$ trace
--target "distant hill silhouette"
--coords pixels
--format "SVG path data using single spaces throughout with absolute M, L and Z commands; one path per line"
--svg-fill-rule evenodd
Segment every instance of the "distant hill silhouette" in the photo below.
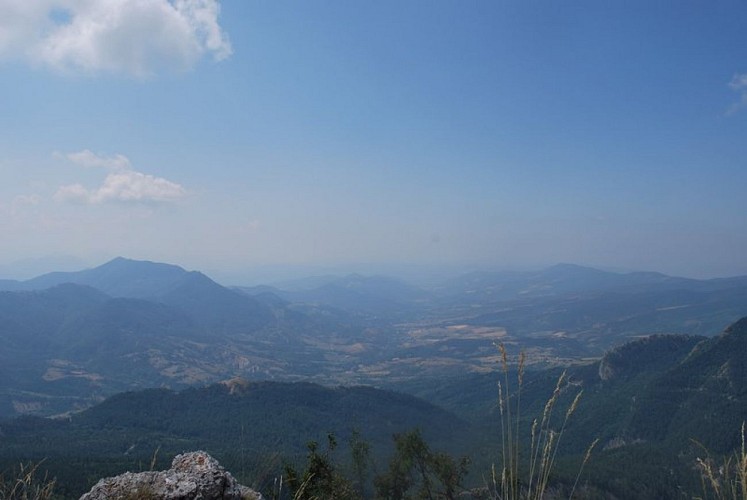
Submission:
M 11 287 L 15 290 L 41 290 L 54 286 L 68 283 L 90 286 L 112 297 L 139 299 L 161 302 L 181 310 L 197 323 L 219 332 L 254 329 L 264 326 L 272 320 L 273 315 L 267 307 L 245 295 L 221 286 L 203 274 L 195 271 L 189 272 L 176 265 L 126 259 L 118 257 L 98 267 L 76 272 L 53 272 L 22 282 L 17 282 Z
M 253 296 L 265 293 L 270 293 L 289 302 L 316 304 L 335 308 L 353 313 L 373 315 L 384 315 L 399 314 L 416 310 L 432 297 L 429 292 L 396 279 L 382 276 L 363 276 L 356 273 L 344 276 L 323 276 L 288 283 L 286 288 L 264 286 L 248 287 L 239 287 L 243 292 Z
M 565 295 L 571 293 L 608 292 L 630 292 L 657 292 L 678 290 L 699 291 L 723 290 L 738 287 L 747 287 L 747 276 L 722 279 L 699 280 L 669 276 L 654 272 L 641 272 L 615 273 L 572 264 L 559 264 L 539 271 L 523 272 L 474 272 L 448 281 L 442 288 L 442 293 L 452 297 L 463 295 L 471 300 L 477 299 L 498 301 L 519 298 L 533 298 Z
M 89 405 L 118 391 L 158 386 L 181 388 L 238 375 L 256 378 L 374 384 L 401 383 L 422 377 L 449 377 L 496 369 L 491 360 L 497 338 L 523 347 L 530 353 L 529 362 L 541 366 L 570 362 L 578 358 L 600 356 L 607 349 L 653 333 L 681 333 L 710 336 L 747 312 L 747 286 L 744 278 L 690 280 L 653 273 L 614 273 L 565 264 L 530 273 L 476 273 L 427 291 L 387 277 L 353 275 L 313 279 L 291 291 L 271 287 L 225 288 L 202 273 L 167 264 L 117 258 L 99 267 L 78 272 L 52 273 L 23 282 L 3 281 L 0 285 L 15 288 L 0 295 L 0 415 L 62 413 Z
M 102 265 L 91 269 L 73 272 L 52 272 L 23 282 L 23 289 L 39 290 L 63 283 L 72 283 L 91 286 L 113 297 L 121 297 L 151 299 L 160 298 L 184 282 L 189 273 L 179 266 L 147 261 L 139 261 L 118 257 Z

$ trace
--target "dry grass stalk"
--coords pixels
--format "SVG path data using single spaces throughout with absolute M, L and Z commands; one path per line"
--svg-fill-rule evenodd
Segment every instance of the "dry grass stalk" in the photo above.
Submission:
M 703 500 L 713 498 L 717 500 L 747 500 L 747 449 L 745 445 L 745 423 L 743 422 L 741 428 L 741 448 L 730 457 L 725 458 L 722 465 L 717 466 L 707 449 L 697 441 L 693 440 L 705 453 L 705 459 L 696 458 L 696 465 L 701 474 L 701 483 L 703 491 Z
M 577 394 L 565 414 L 560 431 L 556 431 L 552 428 L 553 412 L 563 389 L 567 386 L 567 375 L 564 371 L 558 379 L 554 391 L 546 403 L 541 420 L 534 419 L 531 426 L 529 456 L 529 473 L 524 484 L 520 483 L 520 450 L 521 394 L 523 386 L 526 363 L 526 357 L 523 352 L 519 354 L 517 371 L 516 388 L 513 395 L 510 390 L 509 364 L 507 350 L 503 344 L 496 344 L 500 354 L 502 378 L 498 383 L 501 436 L 501 449 L 503 464 L 500 475 L 493 465 L 491 477 L 492 481 L 491 494 L 493 499 L 510 500 L 540 500 L 546 493 L 562 436 L 569 420 L 577 408 L 581 397 L 581 391 Z M 582 469 L 586 465 L 597 440 L 588 449 L 576 480 L 578 482 Z
M 154 452 L 154 453 L 151 460 L 150 467 L 149 471 L 154 471 L 155 469 L 156 464 L 157 460 L 157 456 L 160 450 L 160 445 L 159 445 Z
M 13 474 L 15 477 L 9 480 L 5 479 L 3 475 L 0 475 L 0 500 L 47 500 L 52 498 L 55 482 L 54 480 L 49 480 L 46 475 L 40 482 L 37 478 L 37 471 L 43 461 L 33 465 L 20 463 L 18 474 Z
M 592 443 L 587 449 L 583 460 L 581 465 L 570 494 L 568 499 L 572 499 L 582 473 L 585 466 L 588 462 L 591 456 L 592 451 L 599 442 L 599 438 L 596 438 Z

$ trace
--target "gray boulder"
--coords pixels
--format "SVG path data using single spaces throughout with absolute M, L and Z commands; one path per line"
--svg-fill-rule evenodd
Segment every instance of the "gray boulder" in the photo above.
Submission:
M 245 486 L 240 485 L 215 459 L 205 452 L 198 451 L 178 455 L 172 460 L 171 470 L 156 472 L 125 473 L 118 476 L 100 480 L 89 492 L 82 496 L 80 500 L 94 500 L 157 499 L 180 500 L 264 500 L 261 494 Z

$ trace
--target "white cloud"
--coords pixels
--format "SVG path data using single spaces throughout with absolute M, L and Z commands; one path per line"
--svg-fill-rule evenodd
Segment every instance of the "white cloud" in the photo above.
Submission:
M 83 167 L 103 167 L 110 170 L 102 185 L 94 189 L 88 189 L 79 183 L 61 186 L 54 196 L 55 201 L 89 204 L 99 204 L 113 202 L 157 203 L 177 201 L 187 195 L 187 191 L 180 185 L 165 179 L 133 170 L 130 161 L 126 156 L 119 154 L 112 157 L 97 155 L 89 150 L 85 150 L 64 156 L 72 162 Z
M 72 185 L 60 186 L 54 196 L 55 201 L 61 201 L 86 203 L 89 202 L 90 196 L 89 192 L 85 187 L 80 184 L 74 184 Z
M 192 68 L 202 56 L 209 54 L 217 61 L 227 58 L 232 52 L 230 41 L 218 22 L 220 7 L 217 0 L 0 0 L 0 57 L 7 59 L 21 59 L 67 73 L 80 73 L 92 75 L 103 73 L 124 74 L 141 78 L 148 77 L 165 70 L 180 71 Z
M 19 195 L 15 197 L 13 201 L 13 205 L 17 206 L 28 205 L 38 205 L 41 199 L 39 195 L 34 194 L 30 195 Z
M 729 113 L 733 113 L 737 111 L 741 108 L 747 107 L 747 73 L 743 74 L 736 74 L 729 83 L 729 87 L 736 92 L 740 94 L 740 100 L 732 105 L 729 110 Z
M 70 161 L 78 165 L 86 167 L 102 167 L 114 169 L 123 169 L 132 168 L 129 159 L 123 155 L 119 154 L 112 157 L 108 157 L 97 155 L 89 150 L 86 149 L 79 152 L 71 153 L 64 155 Z

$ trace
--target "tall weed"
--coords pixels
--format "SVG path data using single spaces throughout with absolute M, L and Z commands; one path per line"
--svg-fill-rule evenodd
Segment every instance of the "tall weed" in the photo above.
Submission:
M 0 473 L 0 500 L 47 500 L 52 499 L 55 482 L 54 480 L 50 480 L 46 475 L 40 479 L 38 477 L 38 469 L 42 462 L 35 464 L 25 464 L 21 463 L 18 470 L 11 471 L 10 473 Z
M 731 456 L 724 458 L 722 465 L 717 464 L 708 451 L 701 443 L 694 441 L 705 453 L 705 458 L 696 458 L 696 465 L 701 475 L 701 481 L 703 493 L 703 497 L 695 497 L 704 500 L 747 500 L 747 450 L 745 446 L 745 425 L 743 421 L 741 429 L 741 448 Z
M 501 359 L 501 375 L 498 385 L 498 404 L 500 415 L 501 451 L 502 463 L 500 470 L 492 466 L 489 490 L 490 498 L 494 500 L 541 500 L 548 490 L 551 473 L 554 467 L 559 447 L 568 422 L 578 406 L 583 391 L 579 391 L 566 411 L 559 429 L 553 427 L 553 416 L 562 391 L 569 386 L 565 370 L 558 379 L 554 391 L 546 403 L 541 418 L 532 420 L 530 432 L 530 441 L 528 461 L 521 458 L 521 399 L 526 363 L 525 352 L 520 352 L 514 387 L 506 349 L 503 344 L 497 344 Z M 590 458 L 592 451 L 597 443 L 596 439 L 587 450 L 570 494 L 572 498 L 584 467 Z M 526 472 L 522 470 L 522 465 L 529 468 Z

